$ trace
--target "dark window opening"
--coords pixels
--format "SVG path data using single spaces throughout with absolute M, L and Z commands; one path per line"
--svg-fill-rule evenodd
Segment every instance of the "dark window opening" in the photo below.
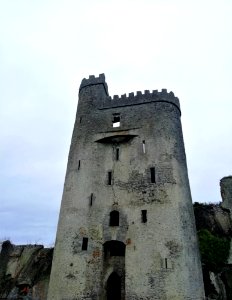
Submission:
M 78 162 L 78 170 L 80 170 L 80 159 Z
M 143 153 L 145 153 L 146 152 L 145 141 L 144 139 L 143 141 Z
M 93 204 L 93 193 L 91 193 L 90 198 L 90 206 L 94 205 Z
M 119 275 L 115 272 L 113 272 L 109 277 L 107 281 L 107 300 L 120 300 L 121 298 L 121 279 Z
M 112 171 L 109 171 L 108 174 L 108 185 L 111 185 L 112 183 Z
M 141 214 L 142 217 L 142 223 L 146 223 L 147 221 L 147 210 L 143 210 L 141 211 L 142 215 Z
M 119 148 L 116 148 L 116 161 L 120 160 L 119 159 Z
M 87 250 L 88 246 L 88 238 L 84 237 L 83 236 L 82 246 L 82 250 Z
M 113 117 L 113 127 L 120 127 L 120 114 L 114 114 Z
M 167 270 L 168 266 L 168 261 L 166 257 L 165 259 L 165 267 Z
M 151 183 L 155 183 L 156 182 L 155 177 L 155 168 L 153 167 L 151 168 L 150 169 L 151 179 Z
M 79 121 L 81 124 L 82 121 L 82 117 L 80 117 Z
M 115 210 L 111 212 L 110 213 L 110 220 L 109 225 L 112 226 L 119 226 L 119 212 Z
M 112 241 L 105 242 L 104 247 L 104 255 L 106 259 L 109 256 L 125 256 L 125 244 L 122 242 L 114 240 L 110 240 Z

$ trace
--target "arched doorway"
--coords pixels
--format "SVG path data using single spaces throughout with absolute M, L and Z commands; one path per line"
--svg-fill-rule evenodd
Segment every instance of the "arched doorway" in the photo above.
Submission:
M 115 272 L 112 272 L 107 281 L 107 300 L 121 300 L 121 279 L 119 275 Z
M 104 243 L 103 248 L 104 255 L 103 266 L 103 284 L 104 288 L 103 295 L 102 299 L 107 300 L 125 300 L 125 261 L 126 245 L 121 241 L 116 240 L 112 240 Z

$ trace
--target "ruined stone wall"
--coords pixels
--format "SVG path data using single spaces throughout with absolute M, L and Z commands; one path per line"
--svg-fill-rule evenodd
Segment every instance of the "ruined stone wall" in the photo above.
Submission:
M 203 286 L 187 170 L 180 118 L 179 102 L 173 93 L 161 92 L 131 94 L 127 97 L 119 97 L 109 98 L 104 76 L 96 78 L 91 77 L 81 83 L 76 119 L 70 151 L 60 215 L 49 292 L 49 299 L 106 299 L 108 277 L 114 272 L 121 275 L 123 289 L 121 299 L 138 299 L 165 299 L 191 300 L 203 299 Z M 107 257 L 105 250 L 111 241 L 117 241 L 125 250 L 123 261 L 116 260 L 115 257 Z M 113 210 L 119 213 L 119 226 L 110 226 L 110 214 Z M 112 127 L 114 120 L 120 118 L 120 127 Z M 146 223 L 142 219 L 142 211 L 146 211 Z M 118 150 L 119 159 L 115 158 Z M 87 238 L 88 244 L 83 247 Z M 63 288 L 68 286 L 68 290 Z
M 215 299 L 229 300 L 232 299 L 232 274 L 231 255 L 230 246 L 232 238 L 232 220 L 228 209 L 223 208 L 221 204 L 210 204 L 194 203 L 194 210 L 198 234 L 201 253 L 201 257 L 203 272 L 206 299 L 210 300 Z
M 223 177 L 220 181 L 220 188 L 222 199 L 222 207 L 228 210 L 230 214 L 230 218 L 232 219 L 232 176 L 225 176 L 227 177 Z M 230 255 L 228 261 L 231 265 L 232 263 L 232 242 L 231 240 L 230 247 Z
M 232 208 L 232 176 L 226 176 L 228 177 L 223 177 L 220 181 L 220 185 L 222 200 L 222 206 L 225 208 L 229 209 L 231 212 Z
M 53 252 L 53 248 L 45 248 L 41 245 L 23 245 L 15 246 L 10 241 L 6 241 L 1 244 L 0 263 L 0 299 L 20 299 L 27 296 L 27 299 L 40 300 L 47 299 L 47 295 L 50 275 Z

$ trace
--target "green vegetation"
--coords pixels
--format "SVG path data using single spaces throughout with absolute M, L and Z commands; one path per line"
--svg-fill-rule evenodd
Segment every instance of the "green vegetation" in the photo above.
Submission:
M 220 238 L 215 236 L 207 230 L 203 229 L 199 231 L 198 230 L 199 245 L 201 256 L 202 263 L 208 266 L 209 269 L 217 272 L 227 261 L 229 255 L 230 245 L 230 240 L 225 238 Z

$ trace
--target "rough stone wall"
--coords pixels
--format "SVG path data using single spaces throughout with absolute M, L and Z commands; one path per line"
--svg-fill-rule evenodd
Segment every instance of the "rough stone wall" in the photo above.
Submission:
M 229 241 L 231 244 L 232 232 L 232 221 L 229 210 L 222 207 L 222 203 L 220 204 L 210 204 L 194 203 L 194 210 L 197 230 L 200 235 L 201 230 L 206 230 L 211 233 L 215 237 L 221 238 L 221 241 Z M 228 251 L 228 256 L 226 260 L 215 267 L 212 268 L 212 265 L 204 261 L 204 257 L 202 257 L 202 263 L 204 283 L 205 289 L 206 299 L 210 300 L 214 299 L 223 300 L 228 300 L 232 299 L 232 274 L 231 255 L 231 251 Z M 222 249 L 213 249 L 212 244 L 209 247 L 209 252 L 214 253 L 212 252 L 218 251 L 214 256 L 221 256 Z
M 232 233 L 232 223 L 230 215 L 230 212 L 222 207 L 222 204 L 209 204 L 195 203 L 194 205 L 194 209 L 196 224 L 197 231 L 201 230 L 202 229 L 206 229 L 212 233 L 217 236 L 224 237 L 231 237 Z
M 223 177 L 220 181 L 221 194 L 222 198 L 222 206 L 225 208 L 229 209 L 231 212 L 232 208 L 232 176 L 226 176 L 228 177 Z
M 52 261 L 53 249 L 45 248 L 41 245 L 23 245 L 15 246 L 9 241 L 3 242 L 0 257 L 0 299 L 18 299 L 26 296 L 35 300 L 42 300 L 47 299 L 47 295 Z
M 222 200 L 222 207 L 229 210 L 231 220 L 232 218 L 232 176 L 225 176 L 227 177 L 223 177 L 220 181 L 220 185 Z M 228 263 L 232 264 L 232 242 L 231 240 L 230 247 L 230 257 L 229 255 Z
M 59 221 L 48 299 L 106 299 L 107 281 L 112 272 L 120 274 L 125 291 L 125 299 L 156 299 L 201 300 L 204 296 L 201 271 L 189 185 L 180 118 L 179 102 L 173 93 L 161 92 L 131 94 L 127 97 L 120 97 L 109 98 L 104 76 L 97 78 L 91 77 L 81 83 L 77 113 L 70 150 Z M 106 258 L 105 249 L 106 243 L 114 241 L 126 249 L 124 259 L 120 261 L 113 256 Z M 119 213 L 119 226 L 109 226 L 110 214 L 113 210 Z M 113 121 L 120 116 L 120 127 L 112 127 Z M 142 211 L 147 211 L 147 221 L 142 223 L 141 216 Z M 83 241 L 88 238 L 87 249 L 83 249 Z M 154 172 L 154 183 L 151 179 L 151 167 Z M 119 159 L 114 155 L 119 148 Z M 125 265 L 124 274 L 121 266 Z

